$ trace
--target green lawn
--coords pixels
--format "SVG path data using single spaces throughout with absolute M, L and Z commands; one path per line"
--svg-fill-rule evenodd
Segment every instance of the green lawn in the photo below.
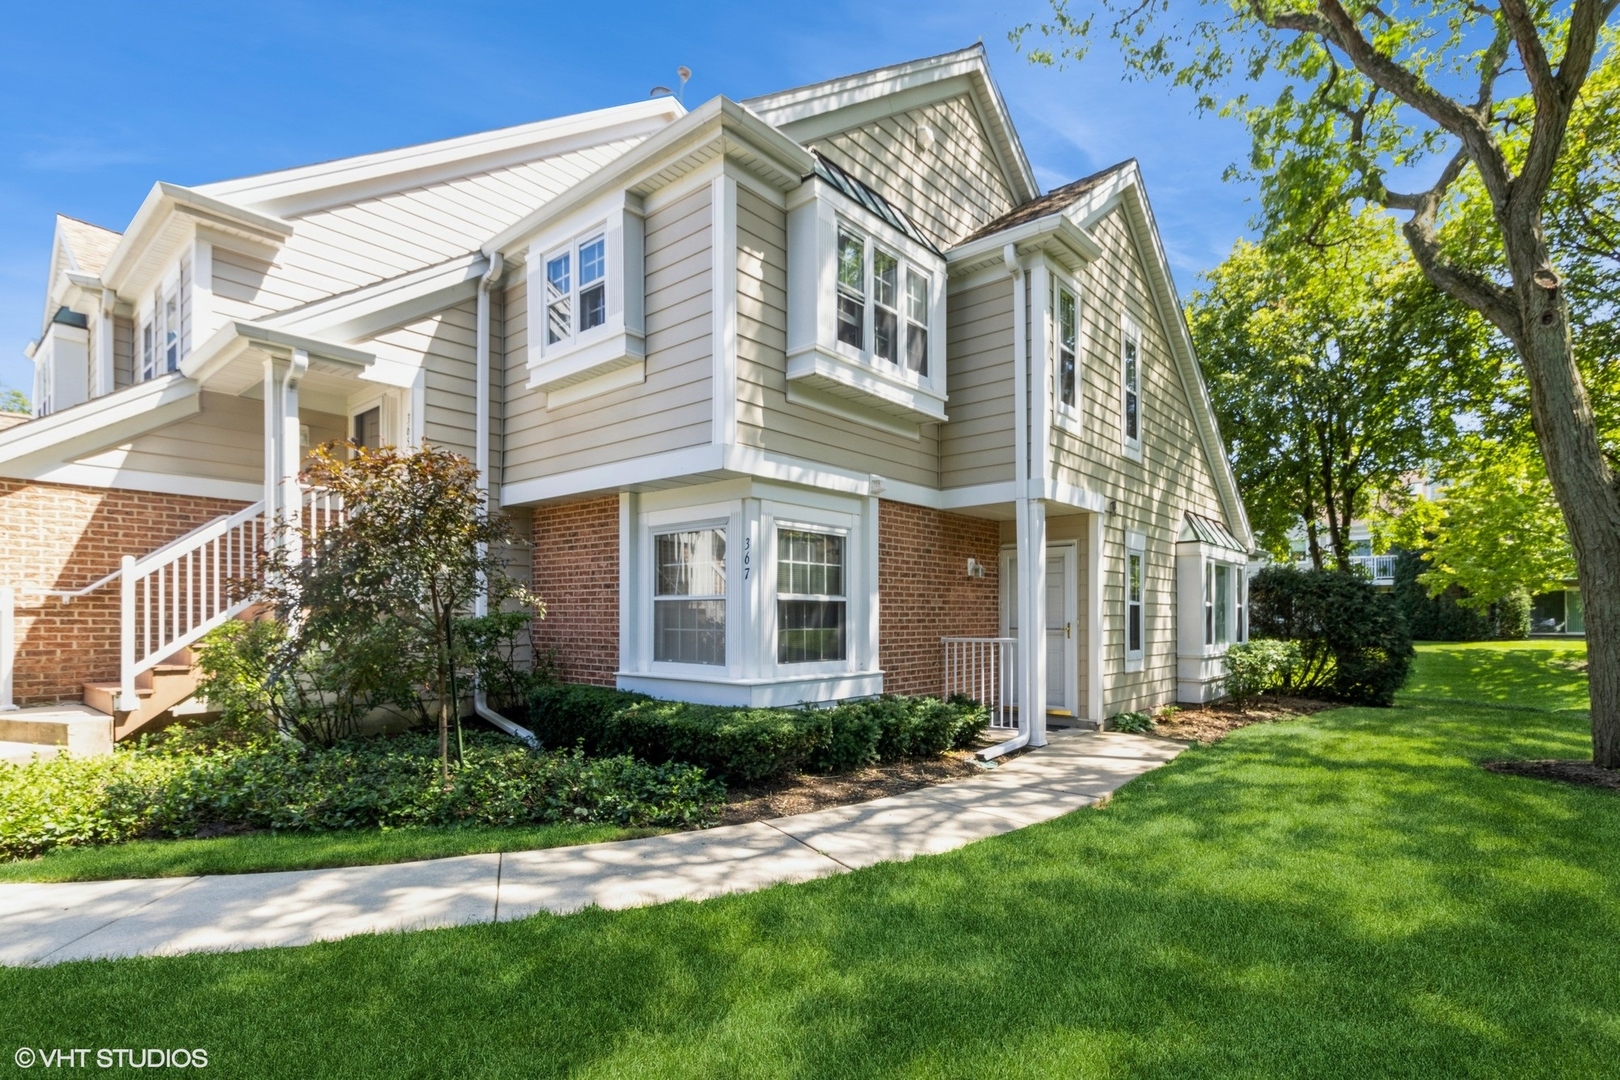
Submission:
M 292 870 L 389 863 L 502 851 L 518 851 L 652 835 L 664 830 L 619 828 L 605 825 L 551 825 L 513 828 L 422 828 L 319 833 L 260 833 L 203 840 L 167 840 L 139 841 L 94 848 L 59 848 L 39 858 L 0 862 L 0 882 L 86 881 L 134 877 L 162 877 Z
M 1487 773 L 1475 763 L 1500 756 L 1584 756 L 1587 729 L 1569 681 L 1539 647 L 1425 647 L 1411 691 L 1394 710 L 1339 709 L 1293 723 L 1248 727 L 1126 787 L 1107 805 L 936 857 L 715 901 L 336 942 L 305 948 L 0 971 L 0 1045 L 208 1048 L 210 1073 L 232 1076 L 793 1076 L 1493 1077 L 1615 1075 L 1620 1045 L 1620 800 L 1612 793 Z M 1471 698 L 1516 708 L 1455 706 L 1437 698 Z

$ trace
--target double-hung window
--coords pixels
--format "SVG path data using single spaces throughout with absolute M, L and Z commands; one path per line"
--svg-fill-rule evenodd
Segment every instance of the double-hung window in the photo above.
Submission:
M 1128 452 L 1139 455 L 1142 447 L 1141 438 L 1141 330 L 1127 317 L 1122 320 L 1121 364 L 1122 384 L 1122 421 L 1124 445 Z
M 1240 568 L 1233 568 L 1235 599 L 1234 634 L 1235 640 L 1240 643 L 1246 640 L 1245 605 L 1246 582 L 1244 571 Z
M 1077 410 L 1078 373 L 1077 364 L 1078 303 L 1074 293 L 1060 285 L 1057 289 L 1056 321 L 1056 397 L 1061 415 L 1074 416 Z
M 607 268 L 605 235 L 599 231 L 580 239 L 568 247 L 547 257 L 545 263 L 546 343 L 552 345 L 570 343 L 580 335 L 605 323 L 607 316 L 606 278 Z
M 930 287 L 929 276 L 849 225 L 839 224 L 837 246 L 837 340 L 844 345 L 926 378 L 929 373 Z
M 1205 642 L 1206 646 L 1213 645 L 1215 641 L 1214 572 L 1214 562 L 1206 560 L 1204 568 L 1204 620 Z
M 779 526 L 777 533 L 777 661 L 784 664 L 842 661 L 847 656 L 845 536 L 834 534 Z
M 1140 670 L 1144 654 L 1144 643 L 1145 543 L 1142 537 L 1134 535 L 1127 537 L 1124 590 L 1125 598 L 1125 655 L 1127 670 Z
M 653 658 L 655 662 L 715 666 L 726 665 L 726 608 L 727 602 L 726 529 L 716 526 L 674 530 L 654 534 Z
M 1231 643 L 1232 591 L 1231 585 L 1232 567 L 1223 563 L 1216 563 L 1214 569 L 1215 601 L 1215 640 L 1217 644 L 1225 645 Z

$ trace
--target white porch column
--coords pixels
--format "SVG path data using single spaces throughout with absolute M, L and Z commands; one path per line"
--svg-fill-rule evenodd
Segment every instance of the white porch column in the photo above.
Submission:
M 1047 573 L 1045 501 L 1020 497 L 1016 503 L 1017 579 L 1016 600 L 1018 607 L 1018 695 L 1020 728 L 1028 733 L 1028 745 L 1034 747 L 1046 745 L 1047 683 L 1046 577 Z
M 280 391 L 280 377 L 286 367 L 286 360 L 267 356 L 264 361 L 263 399 L 264 407 L 263 435 L 264 439 L 264 514 L 267 527 L 272 528 L 279 517 L 277 510 L 281 493 L 280 466 L 283 457 L 280 446 L 284 428 L 282 421 L 283 400 Z
M 272 529 L 283 523 L 294 529 L 298 524 L 302 500 L 298 480 L 301 458 L 298 387 L 309 365 L 308 353 L 295 349 L 289 357 L 268 358 L 265 363 L 265 492 L 266 518 Z
M 1084 616 L 1087 627 L 1087 683 L 1086 717 L 1097 722 L 1099 731 L 1105 718 L 1103 647 L 1103 598 L 1104 584 L 1103 561 L 1104 527 L 1105 514 L 1092 512 L 1089 516 L 1088 545 L 1087 588 L 1086 592 L 1088 609 Z

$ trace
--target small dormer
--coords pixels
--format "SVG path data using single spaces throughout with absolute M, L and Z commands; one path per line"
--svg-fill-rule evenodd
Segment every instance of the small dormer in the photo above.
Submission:
M 42 416 L 79 404 L 89 399 L 91 386 L 89 321 L 87 316 L 63 306 L 56 311 L 41 338 L 33 347 L 31 355 L 35 364 L 34 415 Z

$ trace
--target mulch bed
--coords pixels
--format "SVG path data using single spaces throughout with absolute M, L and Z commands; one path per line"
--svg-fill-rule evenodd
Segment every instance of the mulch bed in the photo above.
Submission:
M 910 760 L 868 768 L 855 773 L 829 776 L 804 774 L 773 784 L 731 791 L 720 819 L 722 826 L 768 819 L 870 800 L 982 774 L 984 770 L 970 760 L 972 753 L 964 751 L 933 758 Z
M 1484 769 L 1497 773 L 1532 778 L 1558 781 L 1610 790 L 1620 791 L 1620 770 L 1605 769 L 1586 761 L 1551 759 L 1512 761 L 1493 761 L 1481 763 Z
M 1157 718 L 1153 734 L 1176 740 L 1212 743 L 1234 730 L 1256 723 L 1266 723 L 1297 718 L 1337 706 L 1333 703 L 1313 699 L 1283 696 L 1260 698 L 1243 707 L 1225 702 L 1182 708 L 1167 717 Z

